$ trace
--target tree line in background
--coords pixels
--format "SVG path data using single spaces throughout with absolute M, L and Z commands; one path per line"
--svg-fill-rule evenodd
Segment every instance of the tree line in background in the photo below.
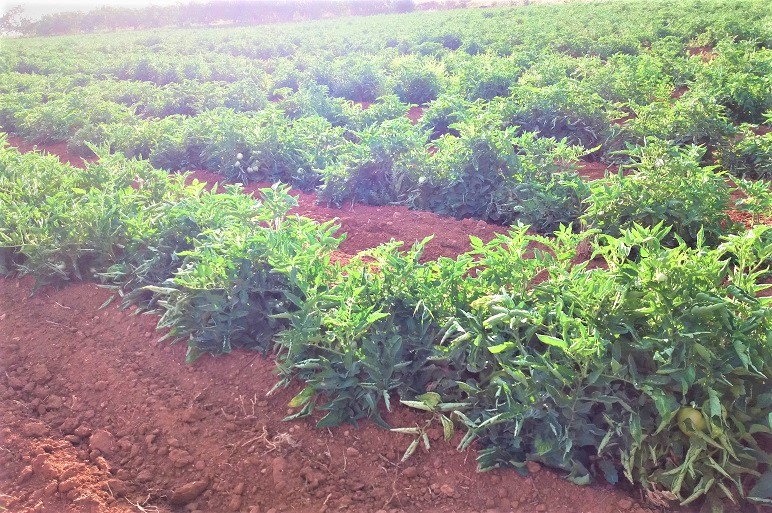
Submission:
M 389 13 L 409 12 L 417 8 L 430 9 L 462 7 L 466 2 L 459 0 L 436 2 L 418 2 L 410 0 L 287 0 L 280 2 L 273 0 L 219 0 L 205 3 L 188 2 L 169 6 L 151 6 L 140 8 L 112 7 L 106 6 L 85 12 L 80 11 L 46 14 L 36 21 L 25 17 L 22 5 L 14 7 L 0 17 L 0 35 L 42 36 L 85 33 L 126 29 L 143 29 L 165 27 L 205 26 L 217 24 L 249 25 L 315 19 L 346 15 L 371 15 Z

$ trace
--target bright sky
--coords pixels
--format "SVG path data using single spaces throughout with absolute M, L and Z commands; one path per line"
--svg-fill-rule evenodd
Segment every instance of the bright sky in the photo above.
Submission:
M 88 11 L 105 5 L 116 7 L 144 7 L 150 5 L 173 5 L 181 2 L 178 0 L 15 0 L 0 0 L 0 11 L 5 12 L 14 6 L 21 5 L 24 9 L 23 16 L 31 18 L 37 18 L 45 14 L 70 11 Z M 185 0 L 184 3 L 188 3 L 191 0 Z M 202 0 L 192 0 L 195 1 L 204 1 Z

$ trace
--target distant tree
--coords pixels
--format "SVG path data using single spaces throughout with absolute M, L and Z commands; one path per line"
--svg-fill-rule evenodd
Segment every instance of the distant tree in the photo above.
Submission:
M 416 5 L 414 0 L 394 0 L 392 7 L 394 11 L 401 13 L 411 12 L 415 10 Z
M 32 26 L 36 35 L 44 36 L 70 34 L 78 33 L 80 30 L 80 24 L 84 17 L 83 12 L 63 12 L 65 13 L 48 14 L 41 17 L 38 21 L 33 23 Z
M 8 35 L 16 33 L 21 33 L 23 28 L 29 25 L 29 20 L 22 18 L 22 14 L 24 10 L 20 4 L 16 6 L 12 7 L 0 17 L 0 35 Z
M 416 0 L 210 0 L 206 2 L 195 2 L 191 0 L 180 0 L 178 4 L 166 6 L 152 6 L 140 8 L 103 7 L 86 12 L 64 12 L 46 15 L 35 21 L 20 17 L 22 6 L 12 8 L 0 18 L 0 34 L 49 35 L 84 33 L 130 28 L 141 29 L 171 26 L 185 27 L 211 25 L 222 22 L 240 25 L 262 24 L 345 15 L 369 15 L 393 12 L 408 12 L 417 8 Z

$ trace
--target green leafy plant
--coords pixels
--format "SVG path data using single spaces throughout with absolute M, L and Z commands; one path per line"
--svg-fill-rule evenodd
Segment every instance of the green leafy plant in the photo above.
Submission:
M 45 143 L 66 141 L 79 129 L 87 123 L 117 122 L 125 120 L 131 116 L 126 107 L 110 102 L 90 99 L 85 89 L 69 94 L 50 99 L 16 115 L 15 120 L 18 132 L 36 143 Z
M 120 155 L 108 156 L 104 150 L 94 149 L 101 157 L 100 161 L 81 170 L 60 164 L 55 157 L 43 158 L 36 154 L 23 155 L 4 146 L 0 151 L 0 181 L 4 207 L 0 219 L 0 245 L 7 248 L 4 267 L 8 271 L 31 275 L 36 278 L 37 286 L 60 283 L 74 279 L 91 279 L 121 259 L 125 247 L 131 239 L 130 227 L 136 217 L 154 209 L 161 203 L 180 197 L 184 192 L 181 180 L 160 180 L 164 173 L 153 169 L 146 162 L 128 161 Z
M 668 140 L 680 145 L 699 144 L 712 148 L 719 146 L 736 131 L 728 118 L 726 108 L 719 103 L 706 90 L 690 90 L 673 102 L 665 101 L 656 102 L 643 106 L 630 106 L 636 116 L 625 124 L 623 139 L 631 143 L 642 144 L 647 140 L 653 138 Z
M 716 57 L 707 63 L 697 78 L 695 87 L 711 92 L 718 102 L 726 107 L 736 121 L 745 122 L 762 122 L 764 113 L 772 107 L 772 97 L 769 92 L 772 69 L 772 52 L 767 48 L 760 48 L 752 41 L 721 40 L 715 47 Z
M 646 146 L 631 148 L 627 153 L 637 162 L 630 166 L 634 173 L 613 175 L 606 180 L 599 180 L 592 185 L 583 220 L 586 224 L 613 235 L 617 235 L 634 224 L 651 227 L 661 223 L 672 227 L 671 238 L 672 243 L 678 238 L 694 245 L 700 232 L 712 244 L 716 244 L 730 222 L 726 212 L 729 205 L 730 192 L 722 173 L 717 170 L 717 166 L 701 166 L 700 162 L 706 149 L 700 147 L 678 148 L 667 142 L 650 138 Z
M 305 381 L 305 388 L 290 404 L 300 409 L 292 418 L 321 410 L 327 413 L 316 425 L 329 426 L 370 417 L 380 424 L 386 426 L 381 416 L 381 405 L 390 410 L 395 393 L 403 400 L 411 400 L 431 387 L 445 388 L 453 383 L 444 380 L 453 375 L 450 365 L 435 348 L 443 320 L 467 300 L 469 291 L 467 274 L 472 262 L 469 257 L 421 263 L 419 259 L 427 239 L 402 254 L 398 250 L 401 243 L 386 244 L 358 256 L 328 279 L 298 284 L 304 291 L 295 301 L 295 311 L 279 316 L 289 320 L 290 328 L 278 336 L 280 361 L 279 368 L 287 383 L 292 377 Z
M 404 103 L 421 105 L 436 99 L 441 92 L 443 82 L 444 68 L 436 61 L 421 59 L 411 56 L 397 57 L 392 63 L 394 87 L 394 92 Z
M 466 403 L 443 403 L 440 394 L 433 392 L 427 392 L 416 397 L 415 401 L 402 400 L 400 404 L 419 410 L 428 412 L 432 414 L 422 426 L 394 428 L 390 431 L 414 436 L 414 439 L 407 448 L 400 462 L 402 463 L 408 460 L 422 442 L 426 451 L 430 450 L 431 446 L 428 432 L 437 421 L 441 426 L 444 440 L 447 442 L 451 440 L 455 432 L 455 426 L 453 420 L 445 413 L 456 411 L 465 407 Z
M 423 128 L 431 131 L 431 138 L 435 139 L 442 135 L 447 134 L 458 136 L 458 131 L 451 128 L 453 125 L 462 121 L 472 113 L 469 110 L 470 103 L 462 97 L 448 94 L 441 94 L 438 98 L 431 102 L 424 112 L 420 124 Z
M 752 131 L 750 126 L 741 126 L 739 137 L 732 139 L 717 149 L 718 159 L 722 166 L 734 175 L 744 178 L 765 179 L 772 178 L 772 131 L 759 136 Z
M 477 99 L 491 100 L 497 97 L 507 97 L 510 93 L 510 89 L 522 72 L 522 67 L 516 58 L 499 58 L 487 53 L 465 57 L 451 62 L 451 71 L 456 72 L 459 78 L 457 85 L 458 91 L 468 100 L 473 101 Z
M 461 387 L 471 405 L 458 414 L 469 429 L 462 448 L 476 440 L 484 446 L 477 458 L 481 469 L 508 464 L 524 470 L 526 461 L 533 460 L 567 470 L 572 481 L 585 484 L 595 475 L 614 483 L 625 478 L 642 486 L 652 502 L 665 506 L 676 500 L 683 506 L 703 497 L 711 507 L 721 509 L 721 498 L 745 496 L 746 481 L 754 482 L 767 459 L 754 433 L 771 431 L 766 414 L 771 399 L 763 384 L 769 372 L 767 337 L 770 332 L 768 301 L 756 296 L 765 286 L 758 283 L 770 270 L 758 258 L 770 252 L 769 240 L 758 246 L 763 230 L 729 239 L 733 242 L 719 249 L 709 249 L 700 235 L 693 250 L 682 243 L 672 249 L 663 244 L 670 229 L 659 226 L 648 228 L 636 226 L 615 237 L 601 236 L 595 250 L 605 259 L 609 269 L 587 272 L 584 265 L 552 266 L 548 254 L 535 255 L 550 272 L 550 278 L 532 287 L 516 287 L 474 301 L 466 319 L 460 319 L 447 337 L 452 351 L 464 351 L 476 377 Z M 741 267 L 730 268 L 724 259 L 730 246 Z M 490 246 L 483 251 L 496 254 L 512 242 L 501 239 L 501 248 Z M 555 248 L 556 255 L 571 253 Z
M 404 117 L 398 119 L 388 120 L 376 125 L 372 125 L 352 134 L 358 139 L 357 144 L 348 144 L 335 161 L 320 170 L 323 175 L 323 183 L 319 190 L 319 199 L 338 206 L 344 202 L 353 200 L 369 204 L 382 205 L 391 203 L 406 202 L 414 195 L 419 178 L 423 173 L 422 169 L 428 164 L 429 156 L 423 147 L 424 135 Z
M 519 126 L 522 130 L 538 132 L 546 137 L 561 139 L 566 138 L 569 143 L 597 150 L 599 144 L 609 144 L 615 135 L 615 130 L 610 121 L 621 116 L 615 107 L 604 100 L 595 92 L 576 80 L 565 78 L 556 83 L 545 87 L 521 85 L 513 89 L 512 96 L 501 106 L 503 118 L 509 126 Z
M 459 137 L 445 136 L 436 141 L 438 152 L 432 157 L 433 168 L 443 172 L 425 176 L 419 184 L 420 195 L 417 201 L 418 206 L 460 218 L 473 217 L 509 225 L 518 220 L 531 223 L 536 230 L 545 231 L 556 229 L 561 223 L 568 224 L 576 220 L 583 210 L 582 204 L 589 190 L 570 167 L 586 152 L 581 148 L 569 146 L 566 141 L 538 137 L 533 133 L 526 132 L 516 137 L 517 128 L 512 127 L 502 130 L 498 128 L 495 116 L 484 114 L 465 123 L 453 125 L 459 132 Z
M 274 335 L 284 328 L 284 324 L 276 315 L 292 310 L 292 301 L 300 291 L 294 286 L 290 277 L 300 269 L 329 262 L 329 253 L 341 241 L 332 235 L 336 229 L 331 222 L 319 225 L 307 219 L 287 216 L 288 210 L 296 204 L 287 187 L 278 185 L 261 191 L 261 202 L 242 202 L 251 214 L 239 223 L 227 223 L 222 219 L 202 232 L 194 241 L 192 249 L 177 254 L 185 259 L 172 278 L 159 286 L 151 285 L 142 289 L 154 294 L 153 300 L 164 310 L 158 326 L 171 328 L 166 338 L 188 341 L 188 361 L 193 361 L 202 353 L 227 353 L 234 347 L 244 347 L 268 351 L 272 348 Z
M 737 207 L 752 214 L 752 223 L 758 223 L 762 215 L 769 215 L 772 211 L 772 182 L 763 180 L 754 180 L 739 179 L 737 182 L 738 188 L 743 192 L 744 196 L 737 201 Z

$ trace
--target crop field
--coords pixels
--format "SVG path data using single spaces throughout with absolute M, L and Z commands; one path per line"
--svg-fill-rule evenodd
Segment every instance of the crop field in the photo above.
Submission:
M 554 513 L 761 512 L 772 506 L 772 6 L 763 0 L 616 0 L 347 17 L 257 26 L 197 27 L 5 39 L 0 46 L 0 275 L 0 469 L 0 511 L 31 512 L 546 512 Z

